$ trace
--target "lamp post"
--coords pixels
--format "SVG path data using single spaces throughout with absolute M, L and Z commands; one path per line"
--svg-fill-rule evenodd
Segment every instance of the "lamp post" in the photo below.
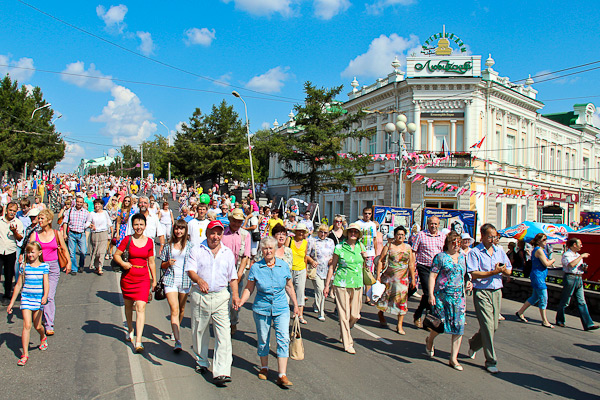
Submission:
M 247 131 L 247 136 L 249 156 L 250 161 L 251 177 L 251 181 L 252 185 L 251 192 L 255 201 L 259 202 L 258 201 L 255 191 L 255 186 L 253 169 L 253 165 L 250 140 L 249 125 L 247 110 L 247 106 L 246 103 L 237 91 L 233 91 L 231 94 L 238 98 L 243 102 L 245 110 L 246 123 Z
M 48 103 L 43 106 L 37 108 L 33 110 L 32 114 L 31 115 L 31 119 L 33 119 L 35 112 L 42 109 L 47 108 L 51 106 L 51 103 Z
M 60 112 L 57 117 L 54 118 L 51 122 L 51 124 L 54 124 L 56 120 L 60 119 L 63 116 Z
M 160 124 L 164 126 L 167 131 L 168 145 L 170 148 L 171 146 L 171 141 L 170 132 L 167 126 L 161 121 L 159 121 Z M 171 163 L 169 160 L 168 165 L 168 181 L 170 185 L 171 177 Z
M 397 157 L 399 165 L 398 191 L 397 200 L 397 207 L 401 207 L 402 187 L 403 163 L 402 151 L 404 147 L 404 134 L 407 132 L 412 135 L 416 131 L 417 127 L 415 123 L 406 123 L 407 119 L 405 115 L 401 114 L 396 117 L 396 123 L 387 123 L 384 127 L 385 132 L 389 134 L 393 134 L 393 132 L 397 131 L 399 135 L 397 145 L 398 143 L 398 153 Z

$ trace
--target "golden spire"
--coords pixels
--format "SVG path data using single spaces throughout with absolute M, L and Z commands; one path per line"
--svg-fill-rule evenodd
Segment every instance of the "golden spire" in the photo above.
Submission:
M 441 56 L 451 55 L 452 51 L 452 47 L 451 49 L 449 45 L 449 41 L 445 36 L 445 25 L 443 25 L 443 31 L 442 36 L 439 40 L 438 42 L 438 46 L 436 49 L 435 54 Z

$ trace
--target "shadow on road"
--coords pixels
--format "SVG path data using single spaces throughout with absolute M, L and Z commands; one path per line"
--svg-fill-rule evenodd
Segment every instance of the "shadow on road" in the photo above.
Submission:
M 517 372 L 502 372 L 497 375 L 498 379 L 501 379 L 513 384 L 530 390 L 534 392 L 543 393 L 550 395 L 555 395 L 577 400 L 581 400 L 600 399 L 600 397 L 596 394 L 583 392 L 575 387 L 560 381 L 545 378 L 539 375 L 529 374 Z
M 12 333 L 4 333 L 0 335 L 0 347 L 5 345 L 14 353 L 15 357 L 19 358 L 22 354 L 21 349 L 21 337 Z
M 97 291 L 96 296 L 116 306 L 121 307 L 120 293 L 118 292 L 112 292 L 100 290 L 101 291 Z
M 579 359 L 562 357 L 557 356 L 553 356 L 554 359 L 560 362 L 562 362 L 570 365 L 576 367 L 593 372 L 600 372 L 600 363 L 591 362 Z
M 600 345 L 579 344 L 578 344 L 574 344 L 574 345 L 584 349 L 598 353 L 600 353 Z

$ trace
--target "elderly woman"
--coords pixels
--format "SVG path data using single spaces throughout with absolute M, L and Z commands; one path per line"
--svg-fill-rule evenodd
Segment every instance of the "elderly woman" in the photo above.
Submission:
M 461 372 L 463 368 L 456 360 L 464 332 L 465 314 L 465 289 L 466 259 L 464 254 L 460 252 L 461 238 L 457 232 L 452 231 L 447 234 L 442 252 L 437 254 L 434 258 L 429 279 L 429 303 L 432 307 L 433 314 L 441 320 L 444 326 L 444 333 L 452 334 L 451 348 L 449 366 Z M 434 356 L 434 340 L 438 333 L 430 329 L 430 334 L 426 341 L 426 351 L 430 358 Z M 467 279 L 466 290 L 472 290 L 472 284 Z
M 329 293 L 331 280 L 333 276 L 333 288 L 338 312 L 341 335 L 344 350 L 350 354 L 356 354 L 350 330 L 360 318 L 360 312 L 362 305 L 363 269 L 367 267 L 365 262 L 366 252 L 365 246 L 358 242 L 362 235 L 362 230 L 358 224 L 352 222 L 345 231 L 346 241 L 336 246 L 331 264 L 327 275 L 324 292 L 325 298 Z
M 256 287 L 257 292 L 253 305 L 253 314 L 256 325 L 257 335 L 257 352 L 261 362 L 261 368 L 258 375 L 259 379 L 266 380 L 268 376 L 268 360 L 271 326 L 274 327 L 277 345 L 278 371 L 279 375 L 276 383 L 281 386 L 291 386 L 292 382 L 287 378 L 286 373 L 289 350 L 289 329 L 290 315 L 288 303 L 285 293 L 286 291 L 294 306 L 294 315 L 298 315 L 299 311 L 294 290 L 292 283 L 289 265 L 280 259 L 275 257 L 275 250 L 277 246 L 277 240 L 271 237 L 265 237 L 260 242 L 263 259 L 253 264 L 248 275 L 246 286 L 237 304 L 240 308 L 248 299 Z
M 548 268 L 553 267 L 555 260 L 553 259 L 549 260 L 549 256 L 545 249 L 547 242 L 547 236 L 542 233 L 538 233 L 530 243 L 535 247 L 532 253 L 532 269 L 530 275 L 531 285 L 533 292 L 531 296 L 516 313 L 517 318 L 523 322 L 528 322 L 523 314 L 531 305 L 538 305 L 542 321 L 541 325 L 548 328 L 555 328 L 548 322 L 546 311 L 548 300 L 548 292 L 546 283 L 546 279 L 548 272 Z
M 334 241 L 328 237 L 329 231 L 327 224 L 321 224 L 317 231 L 317 238 L 311 237 L 308 241 L 308 255 L 307 259 L 309 268 L 316 268 L 316 275 L 313 281 L 315 296 L 314 310 L 318 315 L 318 320 L 323 322 L 325 319 L 324 312 L 325 298 L 323 294 L 324 285 L 328 270 L 333 257 L 335 245 Z
M 154 249 L 154 241 L 143 234 L 146 227 L 146 219 L 144 215 L 138 213 L 131 217 L 134 234 L 123 239 L 115 252 L 114 260 L 121 265 L 123 271 L 120 283 L 124 301 L 128 330 L 125 341 L 132 342 L 134 333 L 133 322 L 133 309 L 135 305 L 136 315 L 136 327 L 135 332 L 136 336 L 135 349 L 137 353 L 143 352 L 144 348 L 141 341 L 145 320 L 145 308 L 149 298 L 150 290 L 155 288 L 157 282 L 156 277 Z M 122 260 L 122 255 L 127 249 L 129 253 L 128 261 Z

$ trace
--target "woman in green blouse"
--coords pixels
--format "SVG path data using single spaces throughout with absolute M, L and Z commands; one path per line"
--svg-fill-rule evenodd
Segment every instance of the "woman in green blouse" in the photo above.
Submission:
M 362 270 L 365 266 L 366 249 L 362 244 L 358 242 L 362 235 L 360 227 L 356 224 L 352 222 L 345 231 L 346 241 L 337 245 L 335 248 L 333 258 L 327 276 L 324 292 L 324 296 L 327 297 L 330 289 L 329 284 L 333 276 L 333 289 L 339 316 L 339 320 L 342 342 L 344 346 L 344 350 L 350 354 L 356 353 L 354 348 L 350 330 L 353 326 L 360 318 L 360 312 L 362 305 L 362 298 L 363 276 Z

